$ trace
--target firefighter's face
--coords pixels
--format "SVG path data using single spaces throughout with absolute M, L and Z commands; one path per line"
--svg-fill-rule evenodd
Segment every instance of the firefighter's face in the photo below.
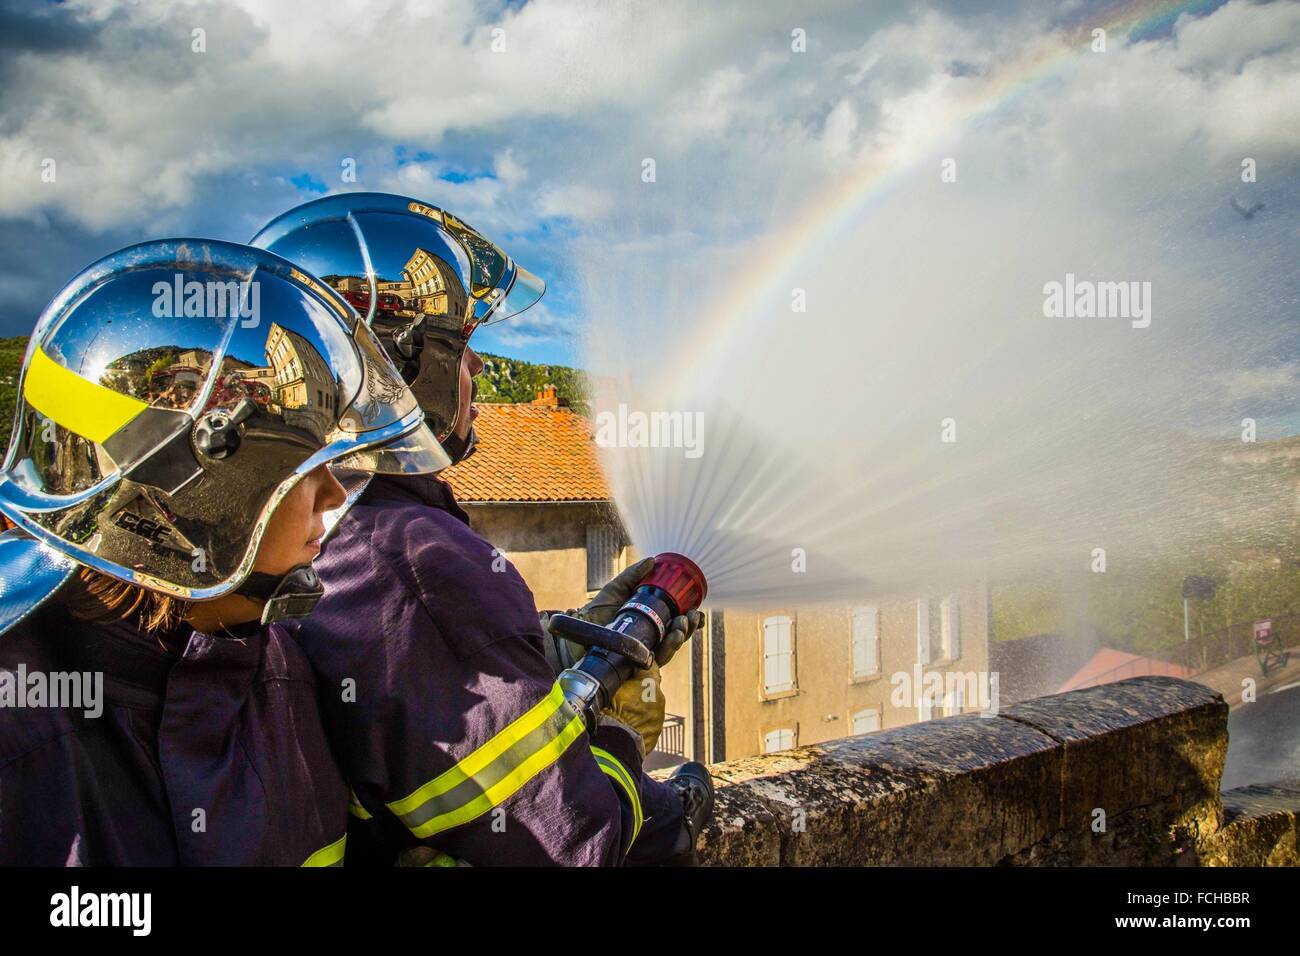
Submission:
M 258 549 L 253 570 L 279 576 L 298 566 L 313 561 L 319 552 L 324 531 L 323 514 L 343 504 L 346 496 L 344 490 L 327 466 L 321 465 L 303 477 L 281 501 L 270 519 Z M 216 633 L 223 628 L 258 619 L 262 612 L 262 605 L 236 592 L 210 601 L 198 602 L 192 605 L 186 619 L 197 630 L 207 633 Z
M 320 551 L 324 527 L 324 514 L 344 503 L 345 491 L 326 465 L 321 465 L 302 478 L 282 500 L 269 521 L 257 554 L 254 570 L 275 575 L 282 574 L 297 566 L 313 561 Z
M 461 439 L 467 438 L 473 423 L 478 414 L 478 410 L 474 403 L 476 395 L 476 384 L 475 379 L 484 369 L 484 362 L 471 347 L 467 346 L 462 360 L 460 374 L 460 402 L 454 433 Z

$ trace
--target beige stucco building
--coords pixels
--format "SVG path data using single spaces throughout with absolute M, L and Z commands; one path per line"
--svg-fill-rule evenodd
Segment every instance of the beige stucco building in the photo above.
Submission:
M 875 599 L 848 605 L 765 608 L 761 610 L 713 610 L 709 616 L 709 633 L 694 647 L 691 662 L 664 681 L 670 709 L 690 686 L 687 723 L 694 731 L 688 755 L 711 762 L 784 749 L 912 723 L 932 717 L 986 709 L 997 689 L 989 687 L 987 591 L 972 587 L 948 595 Z
M 827 607 L 774 607 L 755 610 L 708 608 L 707 627 L 664 670 L 661 683 L 671 719 L 651 766 L 692 758 L 712 762 L 833 739 L 952 713 L 978 710 L 989 704 L 987 589 L 976 586 L 943 595 L 906 596 Z M 510 558 L 533 590 L 539 609 L 565 609 L 579 606 L 606 581 L 638 556 L 627 544 L 599 467 L 587 420 L 560 404 L 551 388 L 530 404 L 480 405 L 478 454 L 445 473 L 476 529 Z M 936 680 L 937 674 L 944 691 L 932 701 L 922 692 Z

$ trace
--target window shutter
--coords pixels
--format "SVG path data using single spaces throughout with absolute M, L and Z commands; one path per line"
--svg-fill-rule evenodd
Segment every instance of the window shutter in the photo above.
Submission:
M 791 654 L 792 650 L 790 618 L 783 618 L 778 625 L 779 642 L 780 682 L 783 688 L 791 687 L 792 681 Z
M 878 710 L 872 709 L 865 709 L 853 715 L 852 732 L 856 735 L 877 731 L 880 726 Z
M 917 648 L 918 662 L 923 665 L 930 663 L 930 637 L 929 600 L 921 597 L 917 602 Z
M 764 683 L 766 692 L 787 690 L 793 688 L 793 658 L 792 617 L 781 615 L 766 618 L 763 623 L 764 653 Z
M 875 605 L 854 608 L 852 614 L 852 672 L 855 677 L 872 674 L 879 671 L 879 654 L 878 609 Z
M 770 620 L 764 622 L 764 686 L 767 691 L 773 690 L 778 685 L 778 672 L 777 629 L 774 621 Z
M 621 545 L 619 529 L 611 524 L 593 524 L 586 527 L 587 548 L 587 590 L 598 590 L 617 574 L 617 563 Z
M 949 659 L 956 660 L 961 656 L 959 599 L 958 595 L 949 595 L 945 603 L 946 613 L 946 643 Z
M 788 728 L 783 728 L 766 733 L 764 737 L 764 753 L 770 753 L 790 749 L 795 746 L 794 731 Z

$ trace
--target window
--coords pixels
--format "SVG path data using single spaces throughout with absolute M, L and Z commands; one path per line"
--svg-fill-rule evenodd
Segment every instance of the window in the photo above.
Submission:
M 879 611 L 877 606 L 854 607 L 851 616 L 852 666 L 852 675 L 856 678 L 879 673 L 879 635 L 878 631 Z
M 934 711 L 934 701 L 932 695 L 923 690 L 920 693 L 920 698 L 918 706 L 918 720 L 923 722 L 931 720 L 935 716 Z
M 593 524 L 586 527 L 587 579 L 587 590 L 597 590 L 604 586 L 617 572 L 618 559 L 621 549 L 621 536 L 617 527 L 611 524 Z
M 943 600 L 941 607 L 941 639 L 944 657 L 948 660 L 955 660 L 960 657 L 960 638 L 959 601 L 957 595 L 950 595 Z
M 791 749 L 795 746 L 795 731 L 791 728 L 784 728 L 767 732 L 764 737 L 764 753 L 771 753 Z
M 764 691 L 767 695 L 794 689 L 794 665 L 793 620 L 789 615 L 779 615 L 766 618 L 763 622 L 763 659 Z
M 852 715 L 852 734 L 857 735 L 878 731 L 880 727 L 879 712 L 875 709 L 865 709 Z
M 918 660 L 923 665 L 944 659 L 944 650 L 942 628 L 942 609 L 940 600 L 931 598 L 922 598 L 917 600 L 917 638 Z

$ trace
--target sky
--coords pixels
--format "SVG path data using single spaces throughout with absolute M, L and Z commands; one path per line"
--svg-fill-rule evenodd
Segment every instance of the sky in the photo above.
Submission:
M 1300 163 L 1300 3 L 948 3 L 584 2 L 580 0 L 350 0 L 346 2 L 5 2 L 0 19 L 0 335 L 25 334 L 60 286 L 88 263 L 133 242 L 170 235 L 245 241 L 284 209 L 326 193 L 357 189 L 399 192 L 456 212 L 549 283 L 545 300 L 527 314 L 476 335 L 478 349 L 536 361 L 583 364 L 592 325 L 620 315 L 620 270 L 638 262 L 638 296 L 651 275 L 667 304 L 688 312 L 744 269 L 757 236 L 770 237 L 863 168 L 878 164 L 901 178 L 957 140 L 998 169 L 1000 189 L 1073 170 L 1095 189 L 1098 211 L 1123 203 L 1126 216 L 1168 217 L 1167 240 L 1198 256 L 1200 240 L 1247 242 L 1260 273 L 1233 280 L 1274 283 L 1270 269 L 1294 273 Z M 1078 50 L 1080 31 L 1138 9 L 1140 26 L 1111 33 L 1104 58 Z M 1300 289 L 1284 280 L 1268 289 L 1270 321 L 1293 320 Z M 1270 365 L 1271 387 L 1300 380 L 1299 354 Z M 1261 177 L 1247 191 L 1236 179 L 1241 156 L 1257 160 Z M 1236 196 L 1266 208 L 1248 221 L 1228 205 Z M 1245 367 L 1225 373 L 1245 390 L 1264 373 Z M 1036 49 L 1055 67 L 1013 72 Z M 655 180 L 645 181 L 646 158 L 655 160 Z

